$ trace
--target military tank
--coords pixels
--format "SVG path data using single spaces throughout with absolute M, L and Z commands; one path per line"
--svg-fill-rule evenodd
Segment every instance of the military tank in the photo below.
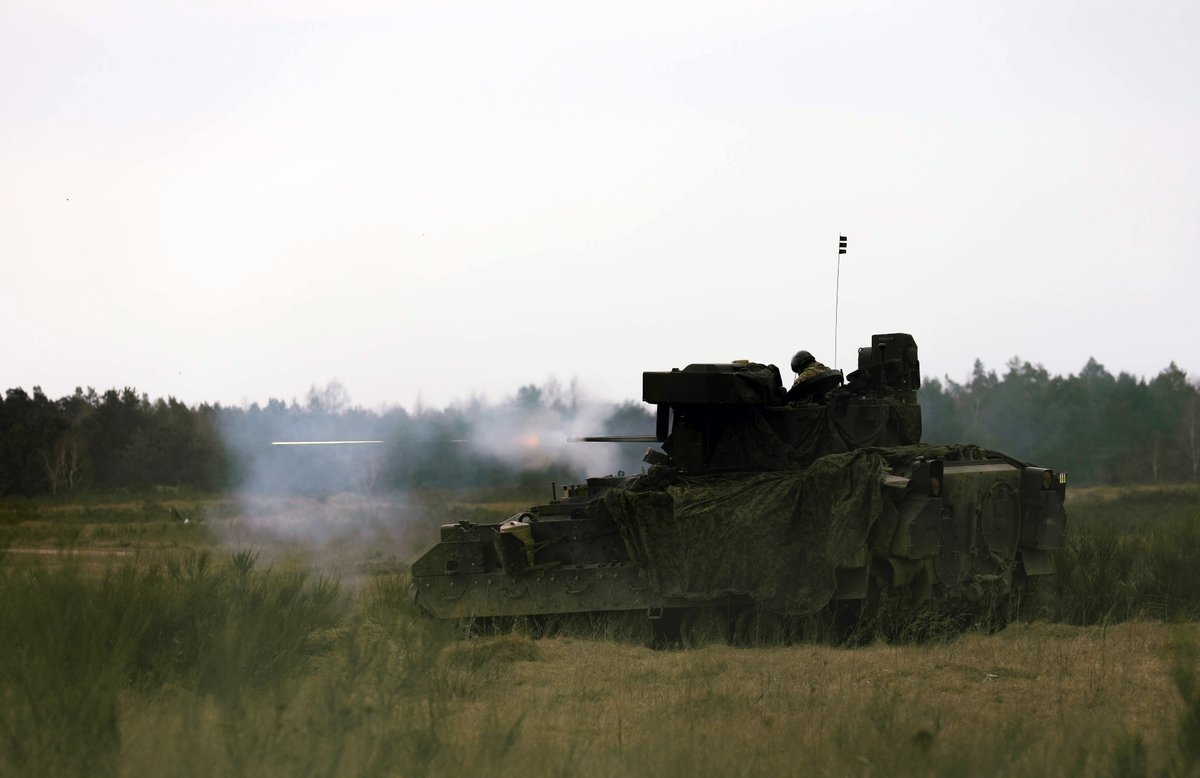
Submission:
M 918 349 L 910 334 L 876 334 L 859 352 L 857 369 L 844 378 L 801 352 L 792 363 L 799 377 L 787 388 L 776 366 L 749 362 L 702 364 L 643 374 L 643 400 L 657 407 L 655 435 L 593 439 L 650 441 L 644 473 L 588 478 L 585 483 L 552 488 L 551 499 L 496 524 L 458 523 L 441 526 L 440 542 L 412 564 L 412 594 L 418 607 L 432 616 L 480 629 L 522 623 L 547 632 L 572 624 L 692 645 L 722 640 L 754 644 L 808 639 L 842 640 L 866 634 L 900 636 L 922 624 L 1000 626 L 1018 603 L 1055 572 L 1054 552 L 1064 544 L 1066 474 L 974 445 L 922 445 Z

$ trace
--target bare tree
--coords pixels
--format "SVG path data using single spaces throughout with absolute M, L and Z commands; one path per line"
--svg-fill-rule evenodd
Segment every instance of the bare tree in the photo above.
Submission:
M 57 496 L 61 486 L 67 491 L 73 491 L 78 482 L 82 468 L 82 460 L 78 437 L 73 431 L 59 436 L 52 448 L 42 450 L 41 457 L 48 481 L 50 485 L 52 496 Z
M 1187 431 L 1188 451 L 1191 468 L 1192 481 L 1200 481 L 1200 451 L 1198 451 L 1198 425 L 1200 414 L 1200 386 L 1189 398 L 1187 416 Z
M 368 498 L 372 496 L 375 489 L 378 485 L 383 473 L 383 456 L 377 452 L 372 452 L 364 459 L 354 471 L 353 479 L 360 492 Z
M 348 389 L 336 378 L 330 380 L 324 387 L 319 389 L 314 385 L 307 391 L 306 404 L 308 410 L 314 412 L 322 412 L 332 415 L 337 415 L 350 407 L 350 395 Z

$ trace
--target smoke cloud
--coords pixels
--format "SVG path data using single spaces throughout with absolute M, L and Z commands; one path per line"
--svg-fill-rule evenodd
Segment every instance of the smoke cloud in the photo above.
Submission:
M 564 483 L 590 476 L 638 472 L 645 444 L 571 443 L 568 438 L 608 434 L 646 434 L 653 430 L 653 416 L 640 404 L 617 405 L 588 399 L 573 385 L 566 387 L 552 380 L 541 386 L 524 386 L 511 398 L 495 405 L 476 400 L 442 409 L 367 411 L 351 405 L 348 392 L 337 382 L 310 391 L 305 404 L 272 400 L 266 405 L 223 409 L 220 431 L 235 470 L 241 513 L 239 545 L 257 538 L 347 554 L 388 547 L 408 557 L 435 539 L 436 526 L 448 520 L 444 504 L 431 509 L 428 493 L 498 492 L 542 495 L 547 479 Z M 279 446 L 272 443 L 353 440 L 383 441 L 369 444 Z

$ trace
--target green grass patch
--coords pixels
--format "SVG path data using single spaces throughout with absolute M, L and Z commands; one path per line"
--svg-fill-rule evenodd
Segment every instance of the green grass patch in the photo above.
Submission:
M 330 650 L 346 603 L 338 583 L 300 570 L 256 569 L 256 554 L 241 551 L 218 566 L 207 553 L 191 553 L 156 566 L 114 565 L 98 577 L 71 561 L 48 568 L 38 564 L 4 569 L 0 579 L 0 760 L 20 774 L 113 773 L 120 744 L 117 722 L 121 695 L 131 690 L 178 688 L 233 704 L 248 692 L 274 689 L 312 658 Z
M 1200 577 L 1194 573 L 1200 554 L 1200 487 L 1183 486 L 1162 488 L 1099 489 L 1086 491 L 1068 501 L 1068 536 L 1066 549 L 1058 555 L 1055 618 L 1075 624 L 1095 624 L 1139 618 L 1172 620 L 1200 618 Z

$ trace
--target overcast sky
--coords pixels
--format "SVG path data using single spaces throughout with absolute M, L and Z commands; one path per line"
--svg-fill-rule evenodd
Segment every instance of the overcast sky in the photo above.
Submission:
M 504 3 L 228 2 L 3 3 L 0 19 L 0 388 L 41 386 L 54 398 L 81 386 L 132 386 L 155 397 L 230 404 L 296 397 L 336 377 L 361 406 L 444 404 L 474 395 L 497 401 L 552 375 L 604 400 L 638 399 L 642 371 L 743 358 L 786 366 L 799 347 L 832 364 L 838 233 L 851 241 L 841 265 L 837 364 L 845 369 L 873 332 L 907 331 L 917 337 L 924 374 L 965 380 L 976 357 L 999 372 L 1013 355 L 1070 374 L 1094 356 L 1110 370 L 1151 377 L 1172 361 L 1200 378 L 1200 5 L 1195 2 L 1056 2 Z

